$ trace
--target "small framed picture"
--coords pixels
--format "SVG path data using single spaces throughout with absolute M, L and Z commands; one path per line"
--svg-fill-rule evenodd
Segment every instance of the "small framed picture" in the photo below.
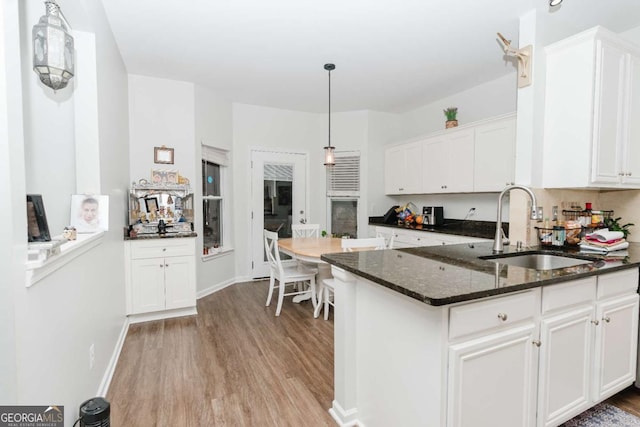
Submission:
M 109 223 L 109 196 L 105 195 L 71 195 L 71 205 L 70 224 L 75 227 L 78 233 L 90 233 L 102 230 L 107 232 Z
M 152 198 L 146 198 L 144 199 L 145 203 L 145 206 L 147 213 L 151 213 L 156 212 L 159 210 L 158 203 L 158 199 L 154 197 L 150 197 Z
M 168 148 L 165 146 L 160 147 L 154 147 L 154 163 L 159 164 L 174 164 L 174 148 Z
M 179 183 L 179 174 L 177 170 L 159 170 L 153 169 L 151 172 L 151 184 L 160 184 L 162 185 L 167 184 L 172 184 L 174 185 Z
M 51 240 L 46 215 L 43 202 L 41 195 L 29 194 L 27 196 L 27 208 L 28 230 L 28 242 L 47 242 Z

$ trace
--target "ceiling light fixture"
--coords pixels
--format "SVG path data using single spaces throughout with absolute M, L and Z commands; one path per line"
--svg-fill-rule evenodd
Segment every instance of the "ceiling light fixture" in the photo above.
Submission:
M 46 13 L 33 28 L 32 32 L 33 44 L 33 68 L 43 84 L 55 90 L 65 88 L 70 80 L 74 75 L 74 40 L 70 33 L 71 29 L 55 0 L 45 1 Z
M 559 6 L 562 2 L 564 0 L 549 0 L 549 5 L 550 7 L 554 7 Z
M 331 166 L 335 165 L 335 161 L 334 150 L 335 147 L 331 146 L 331 71 L 335 69 L 335 65 L 330 63 L 324 65 L 324 69 L 328 71 L 329 88 L 328 93 L 328 145 L 324 147 L 325 155 L 324 166 Z

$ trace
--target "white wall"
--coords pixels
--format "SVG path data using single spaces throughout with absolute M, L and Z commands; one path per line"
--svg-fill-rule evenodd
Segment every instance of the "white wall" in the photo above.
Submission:
M 458 107 L 457 119 L 461 125 L 496 116 L 514 112 L 516 108 L 516 72 L 511 63 L 507 63 L 505 67 L 512 68 L 513 72 L 494 80 L 480 84 L 470 89 L 460 92 L 410 111 L 401 115 L 402 125 L 405 133 L 404 137 L 408 138 L 444 130 L 446 120 L 443 110 L 449 107 Z M 496 60 L 500 60 L 499 51 L 496 55 Z
M 196 175 L 194 160 L 195 156 L 195 87 L 193 83 L 129 74 L 129 99 L 130 179 L 136 182 L 142 178 L 151 181 L 151 169 L 178 170 L 181 175 L 189 179 L 193 186 Z M 154 147 L 163 146 L 174 149 L 174 164 L 154 164 Z
M 3 273 L 0 282 L 0 356 L 0 404 L 14 403 L 18 401 L 17 348 L 15 337 L 16 330 L 15 315 L 15 287 L 24 277 L 24 269 L 21 262 L 26 257 L 26 244 L 25 240 L 26 219 L 24 214 L 25 188 L 24 179 L 13 179 L 14 176 L 24 178 L 24 145 L 18 142 L 23 140 L 20 62 L 20 46 L 18 22 L 18 0 L 0 2 L 0 41 L 0 110 L 0 197 L 4 205 L 0 212 L 0 223 L 12 225 L 0 228 L 0 269 Z
M 318 200 L 324 199 L 326 183 L 324 179 L 323 158 L 323 147 L 326 143 L 326 122 L 317 114 L 291 111 L 233 103 L 233 165 L 234 175 L 233 192 L 236 196 L 234 206 L 235 217 L 234 232 L 234 241 L 236 256 L 236 275 L 241 278 L 249 278 L 251 274 L 251 175 L 250 162 L 251 148 L 289 149 L 296 152 L 307 153 L 310 167 L 309 174 L 310 180 L 313 184 L 313 192 L 307 192 L 318 196 L 309 201 L 308 216 L 308 223 L 319 223 L 322 229 L 326 223 L 324 204 Z
M 201 162 L 201 143 L 206 142 L 210 145 L 227 150 L 233 155 L 233 126 L 232 104 L 228 101 L 220 98 L 209 89 L 199 86 L 195 86 L 195 170 L 200 172 Z M 232 282 L 235 277 L 235 263 L 236 251 L 235 251 L 204 260 L 200 255 L 197 256 L 197 290 L 199 294 L 208 293 Z M 199 233 L 196 243 L 196 253 L 200 254 L 203 244 L 202 227 L 203 219 L 201 205 L 202 207 L 202 178 L 201 173 L 197 173 L 194 182 L 194 204 L 196 213 L 195 228 Z M 232 209 L 235 197 L 234 192 L 230 191 L 233 187 L 233 169 L 230 165 L 225 172 L 225 189 L 230 190 L 225 193 L 225 202 L 229 207 L 229 223 L 224 225 L 233 229 L 235 220 Z M 224 246 L 233 246 L 234 234 L 229 232 L 231 242 L 224 242 Z
M 69 87 L 53 95 L 51 90 L 34 85 L 35 74 L 26 72 L 9 78 L 7 86 L 16 91 L 24 90 L 24 138 L 21 131 L 22 117 L 12 112 L 12 136 L 9 141 L 10 178 L 0 189 L 16 231 L 8 240 L 1 239 L 2 251 L 12 252 L 12 262 L 8 275 L 3 274 L 2 294 L 11 296 L 14 309 L 16 369 L 14 389 L 2 394 L 2 404 L 6 396 L 20 404 L 39 404 L 56 402 L 65 406 L 66 425 L 70 427 L 76 417 L 79 404 L 97 393 L 125 322 L 122 234 L 125 214 L 125 197 L 128 179 L 127 89 L 126 72 L 108 25 L 100 2 L 85 0 L 60 4 L 67 18 L 75 28 L 96 33 L 94 72 L 98 73 L 97 97 L 99 121 L 100 163 L 102 192 L 110 196 L 111 214 L 109 231 L 105 234 L 102 244 L 68 263 L 30 288 L 25 288 L 25 273 L 26 245 L 25 190 L 43 193 L 53 234 L 59 233 L 68 220 L 71 193 L 75 191 L 74 157 L 75 153 L 75 133 L 73 88 Z M 13 7 L 19 3 L 20 17 L 12 16 L 12 24 L 20 24 L 21 51 L 14 49 L 13 54 L 22 60 L 23 70 L 31 70 L 30 46 L 31 28 L 44 12 L 44 6 L 40 0 L 11 0 L 4 4 Z M 53 152 L 48 162 L 38 160 L 38 167 L 29 159 L 29 167 L 25 167 L 23 152 L 46 153 L 57 141 L 66 157 L 61 159 Z M 95 366 L 89 370 L 89 347 L 95 344 Z M 20 108 L 20 99 L 7 96 L 13 108 Z M 8 293 L 4 286 L 12 286 Z M 66 141 L 58 141 L 61 135 Z
M 391 134 L 403 133 L 402 137 L 389 141 L 391 143 L 443 130 L 446 119 L 442 110 L 451 106 L 458 107 L 458 119 L 462 125 L 515 111 L 516 107 L 516 76 L 515 72 L 495 80 L 481 84 L 475 87 L 405 113 L 400 116 L 400 131 Z M 497 194 L 493 193 L 393 196 L 382 197 L 378 195 L 383 192 L 383 180 L 372 180 L 380 185 L 375 208 L 371 210 L 370 216 L 381 216 L 393 205 L 404 205 L 411 201 L 421 210 L 422 206 L 444 206 L 444 218 L 465 219 L 471 207 L 475 207 L 475 213 L 467 219 L 483 221 L 496 221 Z M 373 170 L 384 171 L 384 157 L 379 152 L 377 156 L 372 157 L 372 163 L 368 166 Z M 505 201 L 503 219 L 508 222 L 508 202 Z M 376 190 L 370 189 L 371 194 Z

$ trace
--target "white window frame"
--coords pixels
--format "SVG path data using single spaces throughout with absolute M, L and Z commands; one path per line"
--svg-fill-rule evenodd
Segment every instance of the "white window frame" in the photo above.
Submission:
M 202 234 L 202 241 L 201 252 L 203 261 L 210 260 L 218 257 L 233 250 L 231 243 L 231 232 L 232 228 L 230 210 L 231 201 L 227 195 L 231 194 L 229 184 L 231 174 L 230 170 L 231 164 L 230 151 L 219 148 L 209 144 L 202 143 L 202 152 L 200 166 L 202 169 L 202 161 L 207 161 L 215 164 L 220 167 L 220 196 L 205 196 L 202 192 L 202 184 L 199 189 L 201 196 L 201 203 L 199 208 L 202 215 L 202 220 L 200 230 Z M 222 239 L 220 247 L 214 252 L 210 252 L 205 255 L 202 252 L 204 248 L 204 225 L 205 221 L 204 214 L 204 205 L 206 200 L 221 200 L 222 230 L 221 229 Z M 204 179 L 203 175 L 200 179 Z
M 350 157 L 359 157 L 358 172 L 358 177 L 357 190 L 354 189 L 345 191 L 341 190 L 335 190 L 331 188 L 331 175 L 335 170 L 335 166 L 327 168 L 326 177 L 326 183 L 327 211 L 326 215 L 327 221 L 327 227 L 329 233 L 333 233 L 332 226 L 332 204 L 334 200 L 339 201 L 357 201 L 356 214 L 356 233 L 361 234 L 360 213 L 361 206 L 360 199 L 360 193 L 362 186 L 362 156 L 360 151 L 336 151 L 335 153 L 336 164 L 340 162 L 339 158 Z

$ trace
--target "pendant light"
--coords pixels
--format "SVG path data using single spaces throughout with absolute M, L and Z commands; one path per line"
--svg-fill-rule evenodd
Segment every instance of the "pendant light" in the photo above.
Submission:
M 32 32 L 33 44 L 33 69 L 38 75 L 42 83 L 55 90 L 66 88 L 69 80 L 74 76 L 74 40 L 71 34 L 71 29 L 57 3 L 53 1 L 45 1 L 46 13 L 33 28 Z
M 324 166 L 334 166 L 335 162 L 334 149 L 336 147 L 331 146 L 331 71 L 335 69 L 335 65 L 330 63 L 324 65 L 324 69 L 328 71 L 328 76 L 329 82 L 328 89 L 328 145 L 324 147 L 325 155 Z

